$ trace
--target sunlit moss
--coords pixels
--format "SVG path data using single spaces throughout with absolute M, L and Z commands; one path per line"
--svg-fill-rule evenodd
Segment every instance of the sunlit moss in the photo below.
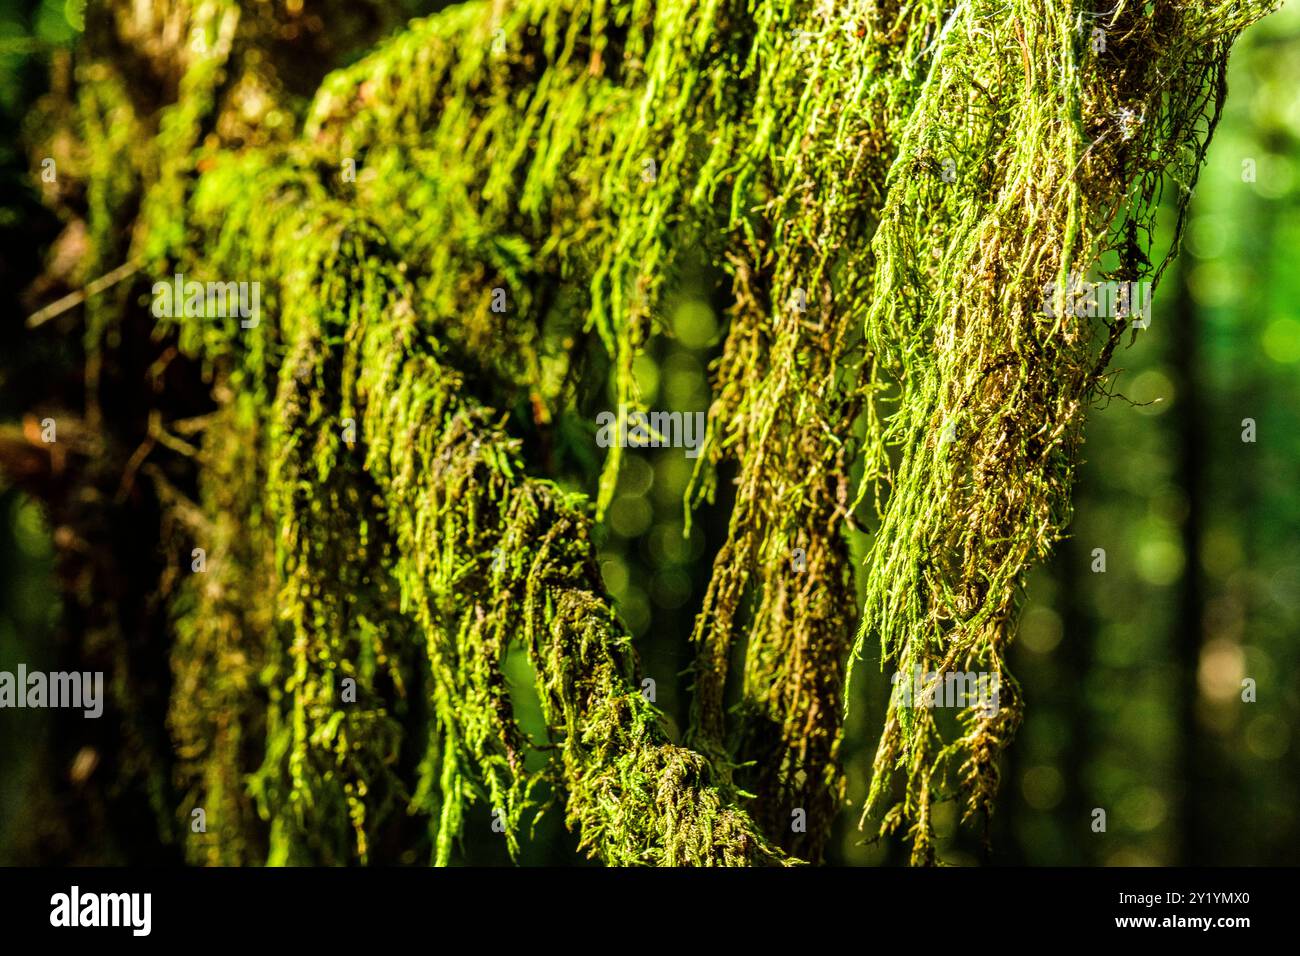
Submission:
M 966 815 L 988 814 L 1021 707 L 1003 659 L 1026 568 L 1046 554 L 1066 525 L 1082 415 L 1128 322 L 1044 316 L 1042 288 L 1106 261 L 1119 281 L 1155 274 L 1149 239 L 1161 190 L 1190 190 L 1221 103 L 1228 46 L 1267 3 L 1121 4 L 1103 16 L 1080 4 L 857 2 L 842 10 L 723 0 L 683 3 L 526 0 L 515 4 L 466 3 L 411 25 L 321 85 L 293 142 L 283 122 L 249 145 L 242 124 L 214 122 L 241 37 L 239 7 L 219 2 L 191 11 L 204 43 L 181 58 L 175 103 L 138 125 L 116 76 L 90 76 L 80 103 L 97 267 L 128 252 L 152 269 L 265 284 L 263 322 L 178 322 L 170 330 L 210 374 L 219 407 L 206 440 L 195 534 L 210 542 L 214 571 L 181 590 L 172 721 L 190 806 L 209 806 L 219 826 L 189 841 L 194 860 L 367 862 L 394 819 L 425 819 L 434 862 L 449 863 L 464 828 L 494 820 L 513 854 L 554 794 L 583 849 L 613 864 L 738 864 L 819 858 L 846 789 L 838 755 L 855 606 L 848 532 L 876 513 L 857 651 L 879 639 L 884 667 L 991 670 L 1003 678 L 1002 710 L 990 717 L 966 711 L 956 736 L 930 714 L 890 705 L 866 810 L 886 832 L 906 826 L 917 862 L 933 860 L 931 807 L 959 796 Z M 649 582 L 627 581 L 622 621 L 600 578 L 586 498 L 536 477 L 512 424 L 522 418 L 543 431 L 575 404 L 575 381 L 607 366 L 610 399 L 635 410 L 660 396 L 698 398 L 685 368 L 660 369 L 647 355 L 675 276 L 702 258 L 731 283 L 727 314 L 681 306 L 670 322 L 687 346 L 707 347 L 724 319 L 704 453 L 686 493 L 688 508 L 714 497 L 720 474 L 735 474 L 735 501 L 693 634 L 698 653 L 687 750 L 641 691 L 629 632 Z M 614 499 L 625 457 L 617 443 L 602 462 L 593 512 L 627 537 L 648 530 L 645 498 Z M 547 742 L 524 730 L 509 680 L 526 653 Z M 87 320 L 91 353 L 124 302 L 105 297 Z M 110 250 L 114 226 L 141 199 L 130 250 Z M 677 463 L 655 465 L 652 495 L 683 477 Z M 743 647 L 739 704 L 727 708 L 732 662 Z M 666 558 L 687 561 L 698 545 L 653 541 Z M 273 92 L 234 83 L 241 109 Z

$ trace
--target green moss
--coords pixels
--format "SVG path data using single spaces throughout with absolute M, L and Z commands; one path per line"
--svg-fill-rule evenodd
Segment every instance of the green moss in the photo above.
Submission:
M 106 126 L 121 83 L 99 78 L 81 100 L 86 137 L 126 160 L 90 172 L 99 254 L 143 188 L 130 252 L 163 275 L 263 283 L 263 321 L 178 321 L 167 330 L 210 372 L 219 409 L 204 440 L 197 535 L 211 541 L 213 571 L 185 585 L 178 612 L 173 725 L 189 807 L 210 807 L 216 831 L 189 839 L 192 860 L 363 863 L 413 815 L 427 825 L 433 861 L 451 863 L 463 829 L 497 820 L 513 853 L 556 793 L 584 849 L 611 864 L 730 864 L 819 859 L 845 792 L 838 754 L 855 605 L 847 534 L 876 515 L 856 651 L 879 639 L 884 667 L 996 671 L 1004 682 L 999 714 L 962 713 L 957 732 L 891 701 L 865 815 L 910 831 L 916 861 L 932 860 L 931 803 L 960 792 L 969 814 L 988 815 L 1021 706 L 1004 661 L 1024 572 L 1064 534 L 1083 415 L 1128 321 L 1044 317 L 1042 287 L 1113 259 L 1115 279 L 1158 278 L 1147 239 L 1163 184 L 1190 189 L 1220 104 L 1229 45 L 1267 3 L 1122 4 L 1104 15 L 1078 4 L 862 2 L 843 10 L 729 0 L 679 3 L 466 3 L 411 25 L 320 85 L 294 142 L 245 142 L 230 93 L 264 39 L 228 4 L 204 7 L 208 52 L 181 57 L 177 101 L 138 125 Z M 635 364 L 660 329 L 655 313 L 681 264 L 702 258 L 725 271 L 733 295 L 705 450 L 686 507 L 713 497 L 721 466 L 737 475 L 736 501 L 693 636 L 698 652 L 688 749 L 669 742 L 660 713 L 638 693 L 635 652 L 596 571 L 587 501 L 529 474 L 504 412 L 529 402 L 539 423 L 564 410 L 593 340 L 606 352 L 611 396 L 639 409 Z M 521 730 L 505 673 L 511 649 L 529 654 L 548 739 L 540 745 Z M 592 510 L 599 521 L 619 477 L 619 448 L 606 457 Z M 735 649 L 744 648 L 738 707 L 725 707 Z M 128 303 L 115 301 L 87 321 L 95 336 Z M 808 831 L 791 832 L 791 811 L 803 809 Z
M 1093 319 L 1043 312 L 1044 291 L 1072 274 L 1087 275 L 1109 253 L 1120 265 L 1104 278 L 1132 282 L 1161 273 L 1147 262 L 1159 192 L 1169 182 L 1184 205 L 1221 106 L 1228 48 L 1242 27 L 1268 10 L 1268 4 L 1122 5 L 1101 16 L 1077 8 L 1001 7 L 962 4 L 941 38 L 889 174 L 887 197 L 872 244 L 877 260 L 866 339 L 898 389 L 882 440 L 901 451 L 872 555 L 858 651 L 869 634 L 881 640 L 883 663 L 900 671 L 986 671 L 1001 677 L 1001 706 L 995 715 L 965 710 L 959 737 L 946 739 L 930 710 L 891 704 L 864 819 L 893 802 L 889 785 L 896 772 L 906 780 L 902 800 L 884 815 L 884 831 L 910 822 L 916 861 L 932 860 L 929 804 L 961 790 L 967 816 L 991 814 L 998 781 L 998 761 L 1019 722 L 1022 703 L 1004 663 L 1024 574 L 1064 533 L 1085 408 L 1102 389 L 1102 372 L 1132 316 Z M 957 163 L 954 177 L 934 174 L 945 157 Z M 1104 32 L 1105 43 L 1094 43 L 1093 27 Z

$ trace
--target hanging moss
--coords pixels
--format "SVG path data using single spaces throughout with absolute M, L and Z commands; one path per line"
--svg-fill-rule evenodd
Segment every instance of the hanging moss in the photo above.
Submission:
M 859 640 L 879 636 L 884 662 L 902 672 L 983 671 L 1001 679 L 997 712 L 963 711 L 961 735 L 946 739 L 930 710 L 904 706 L 896 689 L 876 760 L 876 774 L 864 817 L 891 803 L 889 783 L 896 770 L 906 779 L 905 797 L 884 815 L 884 830 L 910 822 L 915 861 L 932 861 L 931 803 L 960 793 L 968 815 L 991 813 L 998 782 L 998 760 L 1019 723 L 1022 703 L 1004 659 L 1024 574 L 1065 532 L 1084 410 L 1104 386 L 1103 371 L 1132 314 L 1092 319 L 1071 314 L 1057 288 L 1100 267 L 1104 279 L 1132 282 L 1161 274 L 1148 260 L 1157 201 L 1165 183 L 1176 189 L 1180 218 L 1222 103 L 1228 49 L 1241 28 L 1268 10 L 1267 4 L 1122 5 L 1104 14 L 1078 9 L 958 7 L 942 35 L 889 175 L 887 197 L 873 245 L 877 261 L 866 328 L 869 344 L 899 390 L 883 439 L 902 451 L 873 553 Z M 957 165 L 950 182 L 934 172 L 946 157 Z
M 465 827 L 496 824 L 513 854 L 554 798 L 586 851 L 611 864 L 730 864 L 819 859 L 846 790 L 838 758 L 849 660 L 879 639 L 884 668 L 991 671 L 1003 682 L 999 712 L 964 711 L 956 731 L 896 697 L 889 706 L 864 819 L 910 832 L 916 862 L 932 861 L 931 805 L 954 796 L 986 819 L 1021 705 L 1004 663 L 1024 574 L 1064 533 L 1083 417 L 1130 316 L 1093 320 L 1043 312 L 1043 288 L 1092 271 L 1123 282 L 1151 277 L 1153 215 L 1165 185 L 1189 192 L 1222 101 L 1228 47 L 1267 3 L 1042 5 L 862 0 L 845 6 L 723 0 L 683 3 L 525 0 L 463 4 L 407 27 L 322 83 L 298 124 L 264 118 L 295 110 L 271 55 L 270 26 L 230 3 L 179 9 L 172 27 L 205 39 L 172 60 L 175 100 L 154 115 L 120 105 L 120 80 L 87 74 L 82 133 L 124 160 L 91 173 L 99 268 L 120 256 L 162 275 L 262 283 L 262 322 L 160 320 L 209 375 L 217 410 L 201 443 L 199 501 L 169 503 L 208 544 L 212 571 L 186 584 L 176 607 L 174 734 L 188 810 L 208 807 L 216 830 L 189 836 L 190 859 L 207 862 L 370 862 L 412 816 L 427 825 L 433 862 L 450 863 Z M 733 295 L 703 456 L 685 507 L 714 499 L 724 469 L 736 474 L 735 503 L 696 624 L 692 723 L 681 747 L 638 689 L 635 653 L 597 571 L 590 530 L 613 499 L 622 453 L 610 448 L 592 502 L 529 473 L 509 413 L 526 403 L 539 424 L 567 411 L 573 379 L 602 373 L 588 358 L 593 339 L 607 359 L 610 395 L 622 407 L 643 408 L 634 365 L 661 329 L 656 314 L 682 263 L 702 257 L 726 273 Z M 504 667 L 512 648 L 529 656 L 547 739 L 524 733 Z M 849 535 L 874 523 L 858 636 Z M 95 341 L 127 302 L 123 293 L 86 318 Z M 115 108 L 136 121 L 107 137 L 101 117 Z M 130 249 L 106 251 L 124 221 L 134 224 Z M 162 26 L 129 21 L 144 50 Z
M 265 482 L 255 404 L 249 395 L 230 395 L 221 417 L 209 424 L 203 461 L 200 508 L 176 510 L 190 521 L 189 540 L 204 543 L 205 573 L 185 575 L 173 608 L 177 616 L 173 653 L 174 687 L 168 723 L 176 750 L 182 798 L 178 813 L 182 829 L 190 834 L 185 844 L 191 862 L 221 865 L 251 865 L 266 859 L 266 839 L 258 821 L 254 789 L 245 780 L 257 769 L 266 733 L 268 699 L 264 673 L 276 642 L 273 548 L 261 495 Z M 193 811 L 203 810 L 201 830 Z
M 375 229 L 333 199 L 311 203 L 311 172 L 273 177 L 255 161 L 209 171 L 195 196 L 196 226 L 212 229 L 201 246 L 236 259 L 207 258 L 201 268 L 222 275 L 243 264 L 252 275 L 287 276 L 274 295 L 283 305 L 279 334 L 288 338 L 270 436 L 272 511 L 280 517 L 281 617 L 290 622 L 292 719 L 291 794 L 302 793 L 303 831 L 322 835 L 339 829 L 322 800 L 335 787 L 358 821 L 358 855 L 362 855 L 366 799 L 386 756 L 385 735 L 361 719 L 333 695 L 314 691 L 313 672 L 345 667 L 359 652 L 343 642 L 355 628 L 372 635 L 384 621 L 384 574 L 390 571 L 401 592 L 387 614 L 413 619 L 425 636 L 432 697 L 439 718 L 438 755 L 425 763 L 413 808 L 436 817 L 437 862 L 447 862 L 471 801 L 482 799 L 484 815 L 496 811 L 513 848 L 539 805 L 535 793 L 548 777 L 565 796 L 568 818 L 588 848 L 610 863 L 736 863 L 778 858 L 698 756 L 669 744 L 656 712 L 638 690 L 629 640 L 603 592 L 580 503 L 549 484 L 524 478 L 518 448 L 467 395 L 462 377 L 446 365 L 418 298 Z M 529 742 L 518 726 L 502 667 L 514 641 L 528 650 L 557 758 L 547 775 L 524 771 Z M 396 550 L 360 579 L 368 544 L 355 536 L 373 507 L 388 524 Z M 310 747 L 332 742 L 336 731 L 351 750 L 329 749 L 333 772 L 310 775 Z M 256 367 L 269 350 L 252 348 L 242 356 L 250 380 L 273 369 Z M 276 224 L 262 233 L 252 262 L 244 242 L 255 221 Z M 357 448 L 348 448 L 342 436 L 349 418 L 360 424 Z M 233 342 L 195 342 L 198 348 L 230 349 Z M 359 602 L 375 608 L 362 620 Z

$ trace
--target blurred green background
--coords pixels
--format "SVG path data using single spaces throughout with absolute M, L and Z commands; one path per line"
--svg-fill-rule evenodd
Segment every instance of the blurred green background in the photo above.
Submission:
M 991 860 L 1011 864 L 1297 864 L 1300 856 L 1300 468 L 1300 271 L 1293 266 L 1300 228 L 1300 4 L 1291 0 L 1241 39 L 1232 58 L 1227 106 L 1191 204 L 1184 251 L 1155 293 L 1153 324 L 1115 356 L 1112 400 L 1091 410 L 1070 540 L 1031 579 L 1011 666 L 1026 695 L 1027 718 L 1006 763 Z M 657 702 L 680 726 L 686 717 L 688 636 L 724 526 L 726 500 L 697 514 L 691 536 L 683 538 L 683 494 L 694 464 L 676 449 L 631 452 L 602 539 L 602 570 L 655 685 Z M 0 338 L 0 419 L 12 420 L 22 406 L 22 374 L 9 363 L 24 333 L 16 295 L 37 270 L 46 234 L 17 135 L 23 114 L 42 90 L 49 56 L 73 39 L 76 3 L 8 1 L 0 5 L 0 229 L 5 235 L 0 291 L 8 308 Z M 38 506 L 0 484 L 0 669 L 40 667 L 59 623 L 50 533 Z M 636 369 L 649 407 L 704 411 L 710 402 L 706 371 L 723 335 L 714 275 L 684 275 L 664 317 L 667 328 Z M 871 658 L 857 670 L 843 756 L 851 784 L 828 862 L 855 865 L 899 864 L 906 854 L 891 842 L 866 844 L 856 825 L 884 709 L 888 677 Z M 45 711 L 0 714 L 0 862 L 14 862 L 18 829 L 34 825 L 26 809 L 44 774 L 70 772 L 49 762 Z M 524 863 L 571 863 L 573 838 L 552 818 L 525 847 Z M 981 859 L 975 840 L 957 827 L 955 805 L 936 809 L 943 860 L 973 864 Z M 136 858 L 130 834 L 108 834 L 88 859 L 116 863 Z M 489 864 L 508 862 L 490 836 L 469 834 L 463 861 Z M 528 688 L 527 661 L 510 661 L 514 686 Z M 1093 809 L 1106 810 L 1107 832 L 1093 832 Z M 1242 441 L 1244 418 L 1255 421 L 1256 441 Z M 1256 701 L 1241 700 L 1245 679 L 1256 682 Z M 1093 571 L 1098 548 L 1105 550 L 1105 573 Z

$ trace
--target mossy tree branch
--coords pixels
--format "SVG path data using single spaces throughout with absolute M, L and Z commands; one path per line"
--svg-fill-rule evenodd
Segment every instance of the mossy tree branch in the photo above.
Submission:
M 1084 413 L 1130 317 L 1043 316 L 1043 287 L 1094 271 L 1125 282 L 1149 276 L 1153 215 L 1165 182 L 1190 191 L 1222 101 L 1228 48 L 1268 3 L 1056 4 L 855 0 L 844 8 L 721 0 L 687 3 L 524 2 L 463 4 L 411 25 L 324 81 L 299 122 L 293 94 L 307 89 L 279 40 L 294 14 L 176 2 L 148 17 L 120 2 L 95 15 L 77 100 L 50 105 L 42 144 L 72 129 L 69 176 L 84 183 L 93 274 L 131 258 L 156 272 L 266 283 L 263 324 L 177 321 L 166 330 L 207 371 L 217 411 L 201 444 L 195 503 L 146 461 L 163 509 L 219 557 L 207 581 L 186 583 L 176 604 L 172 724 L 186 806 L 221 807 L 218 837 L 190 841 L 195 860 L 365 861 L 404 840 L 403 815 L 430 821 L 434 860 L 446 863 L 475 803 L 499 815 L 512 850 L 553 791 L 585 848 L 610 863 L 750 863 L 819 858 L 845 788 L 838 757 L 855 604 L 848 532 L 876 518 L 857 646 L 880 639 L 883 667 L 989 668 L 1004 680 L 999 714 L 964 713 L 955 737 L 927 712 L 890 703 L 867 809 L 888 830 L 908 825 L 917 861 L 931 861 L 930 805 L 952 794 L 986 816 L 1021 708 L 1003 661 L 1025 572 L 1064 532 Z M 695 628 L 696 680 L 687 750 L 673 742 L 638 688 L 634 653 L 596 570 L 585 500 L 528 473 L 507 413 L 526 400 L 546 419 L 567 409 L 566 382 L 591 371 L 588 333 L 601 343 L 615 400 L 641 408 L 634 363 L 660 329 L 655 314 L 677 268 L 699 255 L 730 275 L 734 304 L 714 383 L 707 450 L 687 506 L 713 496 L 719 467 L 735 467 L 737 499 Z M 101 365 L 133 304 L 125 284 L 84 311 L 88 418 L 97 421 Z M 504 673 L 512 651 L 528 656 L 549 739 L 529 740 Z M 118 62 L 122 45 L 157 78 L 155 97 L 139 95 Z M 622 457 L 616 446 L 605 461 L 594 503 L 597 521 L 612 499 Z M 744 646 L 739 709 L 725 707 L 735 647 Z M 808 811 L 807 833 L 788 827 L 795 809 Z M 493 289 L 509 293 L 508 313 L 491 308 Z

